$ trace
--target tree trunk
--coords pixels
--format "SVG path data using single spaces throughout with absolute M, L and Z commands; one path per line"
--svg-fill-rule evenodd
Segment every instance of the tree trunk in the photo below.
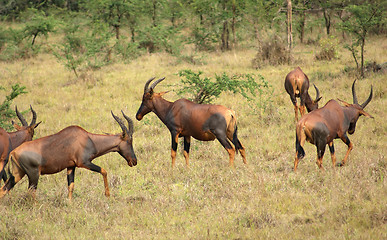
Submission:
M 114 27 L 116 35 L 116 36 L 117 41 L 120 37 L 120 27 L 117 23 L 115 26 L 114 24 Z
M 362 40 L 361 43 L 361 60 L 360 73 L 362 78 L 364 78 L 364 54 L 365 38 L 365 33 L 364 35 L 361 40 Z
M 236 7 L 235 2 L 233 2 L 232 7 L 233 12 L 232 23 L 231 27 L 233 36 L 233 47 L 235 50 L 237 42 L 236 41 L 236 31 L 235 27 L 236 23 Z
M 327 9 L 324 9 L 323 13 L 325 21 L 327 35 L 328 35 L 329 37 L 330 33 L 331 19 L 330 14 L 329 14 Z
M 292 40 L 293 42 L 292 33 L 292 5 L 291 0 L 287 0 L 287 31 L 288 47 L 288 51 L 290 52 L 292 48 Z
M 223 28 L 221 40 L 222 40 L 222 44 L 221 49 L 222 51 L 229 50 L 229 36 L 228 23 L 226 19 L 223 24 Z
M 153 5 L 152 20 L 153 26 L 155 27 L 157 26 L 156 21 L 156 2 L 155 0 L 153 1 Z
M 305 25 L 306 14 L 305 13 L 305 9 L 303 9 L 301 13 L 300 28 L 300 42 L 303 43 L 304 41 Z

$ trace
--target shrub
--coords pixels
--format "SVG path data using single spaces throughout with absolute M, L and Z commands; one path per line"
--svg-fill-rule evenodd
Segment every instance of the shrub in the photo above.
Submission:
M 134 59 L 138 57 L 142 54 L 142 50 L 139 47 L 139 43 L 135 42 L 131 42 L 126 39 L 126 38 L 122 36 L 116 43 L 113 49 L 115 54 L 118 56 L 119 56 L 126 62 L 127 62 Z
M 338 41 L 334 36 L 330 36 L 330 37 L 320 39 L 319 42 L 319 44 L 321 48 L 320 52 L 315 55 L 316 60 L 327 60 L 329 61 L 338 57 L 338 52 L 337 47 L 339 42 Z
M 110 59 L 111 47 L 109 46 L 109 42 L 113 35 L 107 30 L 107 26 L 101 23 L 92 25 L 90 30 L 83 30 L 78 23 L 69 23 L 64 29 L 65 36 L 63 42 L 54 46 L 53 54 L 58 60 L 62 64 L 71 71 L 73 71 L 77 78 L 79 77 L 79 72 L 86 71 L 89 69 L 97 69 L 109 63 Z
M 15 112 L 12 110 L 10 108 L 12 101 L 19 95 L 27 93 L 25 90 L 26 86 L 21 86 L 18 84 L 16 84 L 11 87 L 12 89 L 11 93 L 10 94 L 6 96 L 6 98 L 0 106 L 0 127 L 1 127 L 8 131 L 12 130 L 12 125 L 9 121 L 16 116 Z M 5 88 L 0 86 L 0 90 L 6 90 Z
M 287 46 L 285 42 L 277 36 L 274 36 L 274 37 L 270 39 L 263 42 L 262 43 L 261 47 L 259 48 L 255 58 L 252 60 L 252 64 L 253 68 L 260 68 L 263 66 L 268 64 L 273 65 L 279 65 L 289 63 L 291 59 L 291 56 L 288 50 L 287 51 Z
M 212 103 L 215 99 L 219 97 L 221 93 L 226 91 L 240 94 L 249 101 L 250 105 L 254 108 L 257 107 L 263 110 L 265 110 L 270 100 L 271 87 L 265 79 L 260 75 L 256 76 L 253 74 L 246 74 L 234 75 L 230 77 L 225 73 L 219 75 L 215 75 L 215 81 L 207 77 L 202 78 L 201 75 L 204 73 L 200 71 L 196 73 L 191 70 L 183 70 L 178 73 L 181 78 L 182 87 L 177 89 L 176 91 L 179 96 L 189 94 L 188 99 L 200 104 Z

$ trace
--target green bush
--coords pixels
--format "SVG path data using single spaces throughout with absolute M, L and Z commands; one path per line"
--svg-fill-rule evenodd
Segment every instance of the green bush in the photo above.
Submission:
M 319 42 L 319 44 L 321 48 L 320 52 L 315 55 L 316 60 L 326 60 L 330 61 L 330 60 L 338 58 L 338 52 L 337 48 L 339 43 L 336 37 L 332 36 L 329 37 L 320 39 Z
M 110 63 L 110 56 L 112 49 L 109 44 L 110 41 L 113 35 L 108 29 L 108 25 L 101 23 L 95 23 L 90 26 L 90 28 L 82 28 L 79 23 L 69 23 L 64 28 L 64 34 L 65 34 L 63 42 L 55 45 L 54 46 L 53 54 L 65 67 L 71 71 L 73 71 L 77 78 L 79 77 L 79 72 L 86 71 L 89 69 L 97 69 Z
M 12 101 L 19 95 L 27 93 L 25 90 L 26 88 L 25 86 L 21 86 L 18 84 L 12 85 L 12 90 L 10 94 L 6 96 L 6 98 L 0 106 L 0 127 L 1 127 L 8 131 L 11 131 L 13 127 L 10 121 L 10 120 L 16 116 L 15 111 L 10 108 Z M 6 90 L 4 87 L 0 86 L 0 90 Z
M 253 74 L 244 74 L 234 75 L 230 77 L 225 72 L 220 75 L 215 75 L 215 81 L 207 77 L 200 77 L 204 73 L 200 71 L 196 73 L 191 70 L 183 70 L 178 73 L 181 78 L 182 87 L 177 89 L 176 91 L 179 96 L 189 95 L 188 99 L 199 104 L 203 104 L 212 103 L 215 99 L 219 97 L 222 92 L 231 92 L 234 94 L 239 94 L 249 101 L 250 105 L 254 108 L 258 107 L 260 110 L 265 110 L 270 101 L 270 94 L 272 91 L 271 87 L 267 81 L 260 75 L 256 76 Z

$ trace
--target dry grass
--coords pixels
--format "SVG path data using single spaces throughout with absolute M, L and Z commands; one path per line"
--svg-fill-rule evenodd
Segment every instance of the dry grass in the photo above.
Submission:
M 144 82 L 152 76 L 165 76 L 166 80 L 156 88 L 160 91 L 167 90 L 167 84 L 179 83 L 179 78 L 175 74 L 182 69 L 201 70 L 211 78 L 216 73 L 260 73 L 275 88 L 272 105 L 262 116 L 251 113 L 244 99 L 237 96 L 224 94 L 217 102 L 236 110 L 239 123 L 239 138 L 247 148 L 248 166 L 243 165 L 241 157 L 237 156 L 235 170 L 228 167 L 227 154 L 218 142 L 192 142 L 190 168 L 186 169 L 182 154 L 178 155 L 176 168 L 172 171 L 170 156 L 170 136 L 167 129 L 152 112 L 140 122 L 135 122 L 134 146 L 138 159 L 138 165 L 131 169 L 118 154 L 114 153 L 98 158 L 93 162 L 107 170 L 112 197 L 104 198 L 103 181 L 101 175 L 82 169 L 76 169 L 74 195 L 71 204 L 67 199 L 67 184 L 65 171 L 55 175 L 41 176 L 35 203 L 25 193 L 29 182 L 26 178 L 16 185 L 12 192 L 0 200 L 0 239 L 218 239 L 387 239 L 387 233 L 387 139 L 386 135 L 387 87 L 385 75 L 370 75 L 365 79 L 357 82 L 357 92 L 359 101 L 365 100 L 369 93 L 370 85 L 374 85 L 374 98 L 366 109 L 375 119 L 360 118 L 354 135 L 350 137 L 355 147 L 345 168 L 332 169 L 328 150 L 324 159 L 325 172 L 320 172 L 315 164 L 316 148 L 308 143 L 305 148 L 307 156 L 300 164 L 298 173 L 293 173 L 294 139 L 293 106 L 283 87 L 284 76 L 297 65 L 268 66 L 258 71 L 251 68 L 251 60 L 256 55 L 254 50 L 241 51 L 207 55 L 207 65 L 195 66 L 177 62 L 172 57 L 162 54 L 154 54 L 142 57 L 129 64 L 114 64 L 92 74 L 83 80 L 77 80 L 49 55 L 40 55 L 36 58 L 12 63 L 0 63 L 1 85 L 8 88 L 15 83 L 25 85 L 30 92 L 16 99 L 15 103 L 21 109 L 27 109 L 31 103 L 38 115 L 38 120 L 43 122 L 36 131 L 36 138 L 55 133 L 69 125 L 80 125 L 90 132 L 101 133 L 106 132 L 115 133 L 121 130 L 109 113 L 111 109 L 117 114 L 121 108 L 133 119 L 141 101 Z M 346 50 L 340 50 L 340 58 L 331 62 L 314 61 L 315 49 L 309 46 L 297 46 L 294 51 L 295 59 L 309 77 L 320 89 L 324 103 L 333 98 L 339 98 L 351 102 L 352 98 L 350 87 L 354 79 L 343 74 L 344 67 L 354 64 Z M 369 59 L 379 62 L 387 62 L 386 38 L 375 38 L 367 46 L 366 53 Z M 339 140 L 335 140 L 338 159 L 342 159 L 347 147 Z M 165 96 L 170 100 L 176 100 L 176 95 L 172 92 Z

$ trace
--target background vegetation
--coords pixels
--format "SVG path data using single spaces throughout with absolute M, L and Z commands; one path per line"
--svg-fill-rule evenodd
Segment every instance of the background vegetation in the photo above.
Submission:
M 201 142 L 193 140 L 191 144 L 191 167 L 186 169 L 182 154 L 178 155 L 175 170 L 171 169 L 169 131 L 152 112 L 135 124 L 134 146 L 138 159 L 137 167 L 129 168 L 121 157 L 114 152 L 93 161 L 107 170 L 112 197 L 105 199 L 102 176 L 83 169 L 76 169 L 73 202 L 68 202 L 66 172 L 40 177 L 36 203 L 27 194 L 28 181 L 25 177 L 7 196 L 0 200 L 0 239 L 91 239 L 217 239 L 387 239 L 387 143 L 386 133 L 387 87 L 386 81 L 387 43 L 385 35 L 385 16 L 375 25 L 368 28 L 364 48 L 364 77 L 356 70 L 353 54 L 361 53 L 347 49 L 353 45 L 352 33 L 341 27 L 343 16 L 350 17 L 349 2 L 328 1 L 324 6 L 319 1 L 293 2 L 294 43 L 292 49 L 286 49 L 286 4 L 282 1 L 121 1 L 106 0 L 92 1 L 14 1 L 0 1 L 0 50 L 1 102 L 5 102 L 15 84 L 25 92 L 12 100 L 10 109 L 27 110 L 31 104 L 42 122 L 35 132 L 35 139 L 55 133 L 69 125 L 79 125 L 94 133 L 116 133 L 121 130 L 110 114 L 110 109 L 117 114 L 121 109 L 133 119 L 141 101 L 145 81 L 154 76 L 167 78 L 156 87 L 156 91 L 176 90 L 184 86 L 179 72 L 188 69 L 204 78 L 212 79 L 216 76 L 255 76 L 256 82 L 266 82 L 272 90 L 260 95 L 265 104 L 261 111 L 254 111 L 246 98 L 228 91 L 222 93 L 213 101 L 237 111 L 239 139 L 247 148 L 248 165 L 244 165 L 238 154 L 235 169 L 229 169 L 227 153 L 218 142 Z M 293 106 L 283 86 L 285 75 L 297 66 L 301 67 L 323 95 L 322 104 L 337 98 L 352 102 L 351 85 L 355 78 L 362 78 L 356 83 L 359 102 L 368 98 L 370 86 L 374 86 L 374 98 L 366 109 L 375 119 L 360 118 L 354 135 L 349 136 L 354 145 L 347 167 L 332 169 L 328 151 L 324 159 L 325 172 L 320 172 L 315 164 L 316 148 L 306 143 L 306 158 L 301 162 L 297 174 L 292 171 L 294 156 L 294 125 Z M 336 139 L 337 158 L 343 159 L 347 146 Z M 172 91 L 164 97 L 172 101 L 180 97 Z M 363 6 L 363 1 L 350 1 L 357 6 Z M 374 5 L 386 10 L 377 0 Z

